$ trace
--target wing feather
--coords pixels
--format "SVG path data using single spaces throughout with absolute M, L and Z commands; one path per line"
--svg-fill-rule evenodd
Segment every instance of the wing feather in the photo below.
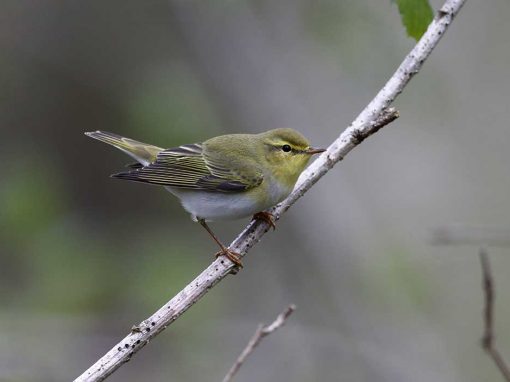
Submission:
M 238 192 L 245 191 L 261 184 L 263 180 L 263 174 L 255 170 L 247 177 L 240 174 L 240 169 L 233 166 L 226 166 L 216 158 L 212 158 L 204 152 L 202 144 L 189 144 L 161 151 L 154 162 L 146 166 L 129 171 L 111 175 L 116 178 L 178 188 L 224 192 Z

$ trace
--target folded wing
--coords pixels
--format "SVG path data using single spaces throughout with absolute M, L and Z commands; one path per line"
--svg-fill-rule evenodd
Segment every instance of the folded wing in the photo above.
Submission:
M 159 152 L 154 162 L 137 169 L 112 175 L 112 177 L 127 180 L 186 189 L 203 190 L 214 192 L 241 192 L 260 185 L 263 180 L 263 174 L 256 168 L 243 168 L 242 175 L 236 165 L 213 158 L 204 153 L 202 144 L 189 144 Z

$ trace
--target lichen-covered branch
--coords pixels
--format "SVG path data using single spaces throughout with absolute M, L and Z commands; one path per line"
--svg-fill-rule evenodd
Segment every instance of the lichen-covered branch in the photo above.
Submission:
M 327 150 L 302 173 L 294 190 L 288 198 L 271 210 L 277 220 L 284 213 L 339 161 L 365 139 L 396 118 L 399 114 L 393 109 L 389 109 L 390 105 L 403 90 L 410 80 L 421 68 L 424 62 L 438 43 L 466 0 L 447 0 L 439 11 L 425 33 L 381 90 L 352 123 L 336 140 L 331 143 Z M 216 260 L 174 297 L 156 312 L 137 326 L 123 339 L 80 376 L 75 381 L 81 382 L 100 381 L 104 380 L 161 332 L 178 318 L 235 268 L 234 264 L 222 257 Z M 229 248 L 244 256 L 252 246 L 258 242 L 268 229 L 267 223 L 253 220 L 231 244 Z

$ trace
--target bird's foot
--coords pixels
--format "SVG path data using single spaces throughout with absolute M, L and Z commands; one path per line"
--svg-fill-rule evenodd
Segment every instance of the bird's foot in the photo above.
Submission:
M 270 213 L 265 211 L 261 211 L 253 215 L 253 219 L 261 220 L 265 222 L 271 227 L 275 230 L 276 226 L 275 224 L 274 215 Z
M 220 257 L 221 256 L 225 256 L 231 261 L 239 268 L 243 268 L 243 265 L 241 261 L 241 257 L 239 253 L 233 251 L 225 247 L 223 249 L 216 253 L 216 258 Z

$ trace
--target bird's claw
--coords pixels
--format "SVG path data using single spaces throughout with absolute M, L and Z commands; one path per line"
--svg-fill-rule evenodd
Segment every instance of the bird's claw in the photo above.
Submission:
M 241 257 L 239 253 L 232 251 L 228 248 L 224 248 L 224 249 L 216 253 L 216 258 L 220 257 L 221 256 L 225 256 L 239 268 L 243 268 L 243 265 L 241 261 Z
M 276 228 L 275 222 L 274 218 L 274 215 L 270 213 L 265 211 L 261 211 L 253 215 L 253 219 L 265 221 L 274 231 Z

